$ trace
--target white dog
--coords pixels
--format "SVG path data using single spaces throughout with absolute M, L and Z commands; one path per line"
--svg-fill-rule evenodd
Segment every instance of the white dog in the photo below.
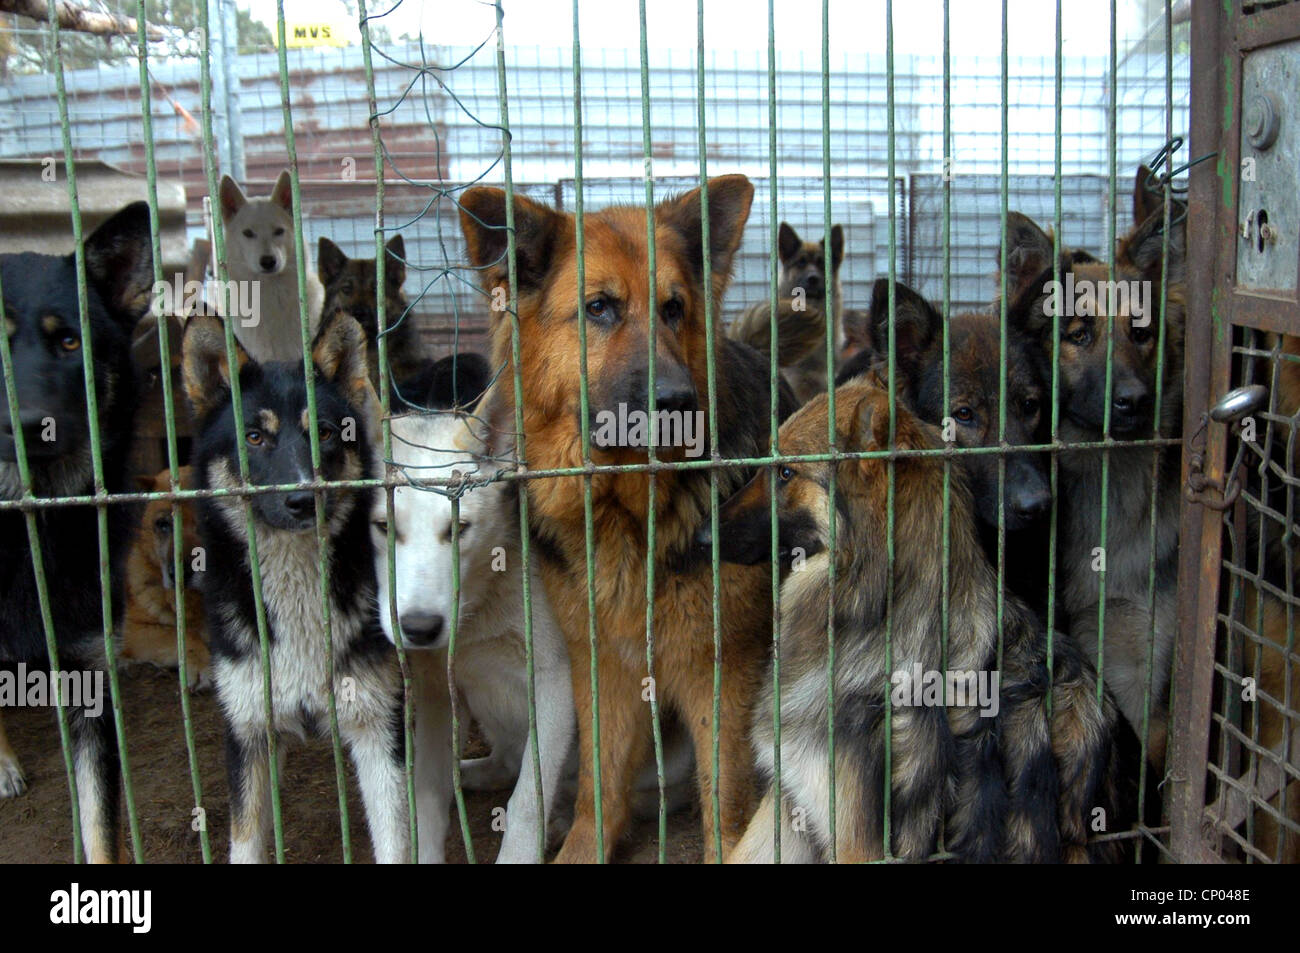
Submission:
M 460 606 L 454 663 L 456 684 L 464 703 L 459 720 L 466 727 L 472 714 L 493 748 L 489 757 L 462 762 L 462 785 L 469 790 L 496 790 L 518 779 L 508 803 L 498 863 L 542 862 L 537 830 L 551 818 L 562 778 L 573 773 L 576 723 L 566 644 L 555 622 L 533 557 L 531 588 L 537 733 L 543 795 L 539 800 L 529 745 L 522 564 L 516 487 L 501 481 L 464 491 L 459 503 Z M 407 486 L 394 489 L 396 609 L 411 664 L 415 689 L 415 778 L 420 862 L 443 862 L 453 789 L 451 714 L 446 664 L 453 596 L 452 501 L 441 491 Z M 394 464 L 411 479 L 449 477 L 458 470 L 476 484 L 491 478 L 503 464 L 484 456 L 483 426 L 471 416 L 451 412 L 397 417 L 392 420 Z M 384 633 L 395 642 L 390 609 L 386 501 L 377 493 L 372 522 L 378 583 L 378 607 Z
M 226 307 L 225 296 L 218 293 L 214 306 L 234 320 L 235 337 L 254 360 L 260 364 L 275 361 L 302 361 L 302 347 L 296 250 L 292 214 L 290 173 L 287 169 L 280 174 L 269 197 L 249 199 L 234 180 L 224 175 L 219 188 L 221 213 L 224 226 L 228 278 L 235 284 Z M 306 315 L 309 325 L 309 340 L 315 339 L 325 294 L 311 261 L 309 244 L 303 247 L 306 281 Z

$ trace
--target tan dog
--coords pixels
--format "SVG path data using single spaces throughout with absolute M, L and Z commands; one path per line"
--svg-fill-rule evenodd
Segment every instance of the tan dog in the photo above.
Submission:
M 169 668 L 178 667 L 176 600 L 178 594 L 173 571 L 173 526 L 170 501 L 156 500 L 146 504 L 135 542 L 128 556 L 122 658 L 124 662 L 148 663 Z M 183 546 L 187 678 L 191 689 L 206 688 L 209 683 L 209 653 L 207 648 L 202 595 L 192 583 L 191 568 L 195 550 L 200 544 L 195 513 L 189 503 L 181 503 Z M 148 492 L 168 492 L 171 488 L 169 471 L 164 470 L 153 476 L 138 478 L 140 488 Z M 193 489 L 192 473 L 188 466 L 179 470 L 181 489 Z

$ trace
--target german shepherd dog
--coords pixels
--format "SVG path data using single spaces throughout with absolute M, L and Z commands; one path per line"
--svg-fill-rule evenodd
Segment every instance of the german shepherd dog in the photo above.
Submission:
M 323 490 L 321 502 L 328 532 L 327 553 L 317 545 L 314 493 L 305 489 L 251 496 L 269 640 L 274 732 L 302 736 L 329 726 L 329 689 L 335 691 L 339 729 L 355 764 L 377 862 L 392 863 L 408 859 L 408 828 L 403 764 L 402 705 L 396 658 L 374 615 L 376 587 L 370 540 L 370 493 L 353 489 Z M 266 713 L 257 617 L 251 580 L 244 504 L 235 496 L 201 499 L 198 524 L 208 557 L 202 579 L 212 651 L 214 683 L 226 723 L 227 764 L 232 804 L 231 862 L 261 862 L 272 817 Z M 302 482 L 312 478 L 307 391 L 300 363 L 257 364 L 239 349 L 236 368 L 242 394 L 242 420 L 232 418 L 231 378 L 222 325 L 212 317 L 190 319 L 183 345 L 183 380 L 196 419 L 195 478 L 199 489 L 240 488 L 237 440 L 246 443 L 250 484 L 261 486 Z M 364 333 L 354 319 L 341 315 L 322 327 L 313 348 L 322 479 L 343 480 L 370 478 L 374 469 L 367 443 L 373 394 L 367 374 Z M 329 682 L 320 576 L 322 560 L 330 565 L 329 614 L 333 659 L 333 685 Z
M 1110 287 L 1108 266 L 1062 253 L 1059 270 L 1066 294 L 1053 286 L 1054 238 L 1020 213 L 1011 213 L 1006 222 L 1009 276 L 1018 290 L 1007 319 L 1040 339 L 1045 353 L 1052 354 L 1053 320 L 1059 320 L 1060 440 L 1066 444 L 1102 440 L 1108 413 L 1110 436 L 1123 441 L 1177 436 L 1181 434 L 1184 303 L 1182 282 L 1185 240 L 1181 223 L 1170 236 L 1169 276 L 1162 270 L 1163 212 L 1161 208 L 1136 225 L 1117 247 L 1115 283 L 1130 291 L 1127 296 Z M 1180 454 L 1149 446 L 1110 449 L 1107 536 L 1104 555 L 1095 552 L 1100 545 L 1102 452 L 1087 450 L 1060 453 L 1060 561 L 1063 577 L 1062 601 L 1072 637 L 1095 659 L 1098 650 L 1099 556 L 1104 556 L 1106 573 L 1104 680 L 1139 738 L 1143 734 L 1145 690 L 1150 679 L 1152 695 L 1147 752 L 1153 766 L 1162 767 L 1168 728 L 1168 686 L 1175 638 Z M 1154 669 L 1149 674 L 1146 662 L 1152 623 L 1148 574 L 1153 554 L 1155 565 Z M 1154 416 L 1160 337 L 1165 353 L 1160 417 Z M 1107 405 L 1107 353 L 1113 321 L 1112 391 Z M 1157 494 L 1156 539 L 1152 554 L 1151 529 L 1152 494 Z M 1159 312 L 1163 286 L 1169 300 L 1162 325 Z
M 328 317 L 338 312 L 346 313 L 359 321 L 366 335 L 368 362 L 371 379 L 377 391 L 390 383 L 379 379 L 378 352 L 378 318 L 376 304 L 377 267 L 375 258 L 349 258 L 329 238 L 322 236 L 318 243 L 317 266 L 319 279 L 324 289 L 323 316 Z M 386 246 L 385 289 L 385 313 L 387 352 L 391 382 L 399 385 L 420 370 L 422 354 L 419 333 L 412 315 L 406 314 L 409 304 L 403 290 L 406 273 L 404 241 L 400 234 L 392 237 Z
M 95 492 L 90 445 L 91 426 L 100 434 L 105 488 L 112 494 L 128 491 L 127 460 L 136 404 L 129 343 L 132 329 L 148 308 L 153 277 L 148 207 L 141 202 L 128 205 L 99 226 L 83 243 L 90 339 L 83 340 L 80 324 L 75 257 L 27 253 L 0 256 L 4 304 L 4 330 L 13 357 L 16 408 L 0 393 L 0 499 L 17 500 L 24 494 L 17 463 L 19 438 L 24 443 L 36 497 L 87 495 Z M 123 572 L 133 521 L 132 507 L 108 507 L 109 582 L 114 618 L 103 619 L 96 509 L 78 506 L 41 510 L 36 519 L 61 670 L 102 679 L 105 673 L 104 624 L 118 625 L 123 607 Z M 90 862 L 113 862 L 117 848 L 119 771 L 115 722 L 111 705 L 92 717 L 89 705 L 70 705 L 68 712 L 83 842 Z M 0 518 L 0 662 L 49 665 L 24 515 L 9 509 Z M 0 797 L 16 796 L 26 790 L 22 770 L 0 727 Z M 88 419 L 82 347 L 91 347 L 98 420 Z M 17 415 L 18 433 L 14 432 L 11 412 Z
M 916 861 L 935 851 L 941 820 L 946 826 L 948 848 L 964 861 L 1088 861 L 1087 827 L 1093 807 L 1111 802 L 1111 710 L 1096 703 L 1096 681 L 1080 653 L 1058 653 L 1051 719 L 1044 704 L 1049 687 L 1044 628 L 1013 595 L 1005 599 L 1000 670 L 996 578 L 977 541 L 969 492 L 959 473 L 950 490 L 950 599 L 957 609 L 949 620 L 946 676 L 999 675 L 993 705 L 956 695 L 930 704 L 900 703 L 884 686 L 909 672 L 944 673 L 942 612 L 943 464 L 935 457 L 903 457 L 896 462 L 896 541 L 892 602 L 886 548 L 888 465 L 880 458 L 789 464 L 759 473 L 720 513 L 723 558 L 749 563 L 766 558 L 771 531 L 769 493 L 776 492 L 778 545 L 784 568 L 802 567 L 786 575 L 781 592 L 781 791 L 770 789 L 775 767 L 772 681 L 765 679 L 753 726 L 754 748 L 770 787 L 731 862 L 768 862 L 775 846 L 774 801 L 783 795 L 781 849 L 784 862 L 823 860 L 832 846 L 829 801 L 826 620 L 832 599 L 835 613 L 835 852 L 839 861 L 866 861 L 884 856 L 883 809 L 886 707 L 892 705 L 891 854 Z M 870 375 L 836 389 L 836 440 L 844 451 L 872 451 L 890 447 L 889 398 L 881 380 Z M 826 453 L 828 401 L 819 395 L 783 424 L 779 444 L 786 455 Z M 893 446 L 902 449 L 934 449 L 938 435 L 899 403 Z M 832 509 L 838 526 L 834 587 L 830 582 L 829 520 Z M 838 483 L 833 500 L 829 491 L 832 466 Z M 892 672 L 885 647 L 892 635 Z
M 831 230 L 831 259 L 829 275 L 826 268 L 825 240 L 804 241 L 788 223 L 781 222 L 778 234 L 778 253 L 782 267 L 778 290 L 778 361 L 799 405 L 827 388 L 826 333 L 826 297 L 828 285 L 833 289 L 832 302 L 835 354 L 839 355 L 845 348 L 844 311 L 838 272 L 844 257 L 843 228 L 836 223 Z M 767 354 L 770 345 L 771 315 L 770 302 L 761 302 L 747 308 L 728 329 L 729 336 Z
M 964 313 L 950 316 L 948 403 L 944 403 L 944 321 L 939 309 L 903 283 L 895 282 L 895 373 L 900 397 L 923 421 L 940 427 L 950 443 L 963 448 L 1000 446 L 1001 332 L 999 316 L 988 313 Z M 1049 536 L 1045 517 L 1052 503 L 1046 455 L 1027 452 L 1005 454 L 1004 491 L 999 498 L 999 462 L 994 455 L 969 455 L 962 460 L 975 503 L 978 530 L 987 555 L 997 566 L 999 513 L 1005 513 L 1004 581 L 1039 614 L 1045 616 Z M 1047 441 L 1050 379 L 1046 358 L 1037 338 L 1009 326 L 1006 362 L 1007 405 L 1005 439 L 1010 448 Z M 873 288 L 869 322 L 874 339 L 887 348 L 889 322 L 888 279 L 878 279 Z M 881 377 L 887 378 L 887 358 L 879 354 L 863 350 L 845 363 L 836 379 L 837 386 L 874 368 Z
M 540 204 L 514 198 L 523 394 L 514 394 L 512 373 L 501 374 L 478 410 L 522 402 L 528 468 L 581 467 L 578 321 L 586 322 L 593 462 L 600 464 L 646 463 L 648 434 L 631 428 L 619 446 L 603 445 L 594 439 L 601 417 L 625 410 L 647 412 L 649 324 L 656 321 L 655 386 L 657 409 L 707 417 L 707 350 L 716 346 L 718 454 L 725 459 L 766 452 L 767 365 L 760 354 L 740 343 L 707 337 L 704 318 L 705 295 L 720 303 L 752 201 L 753 187 L 745 177 L 731 174 L 708 182 L 712 287 L 704 287 L 700 189 L 655 205 L 656 300 L 650 301 L 645 209 L 616 206 L 585 216 L 585 288 L 577 287 L 574 219 Z M 710 476 L 701 469 L 657 473 L 653 485 L 645 472 L 601 472 L 590 477 L 602 796 L 605 858 L 611 855 L 628 819 L 631 782 L 651 750 L 649 689 L 690 728 L 695 747 L 707 855 L 719 835 L 724 856 L 740 837 L 752 809 L 752 768 L 746 738 L 750 707 L 763 668 L 770 631 L 770 575 L 761 567 L 724 566 L 721 571 L 721 719 L 713 721 L 712 576 L 692 537 L 708 518 Z M 568 644 L 579 730 L 579 781 L 574 823 L 557 859 L 566 862 L 598 861 L 593 736 L 592 647 L 589 640 L 583 477 L 527 480 L 531 525 L 549 598 Z M 461 217 L 470 259 L 488 292 L 506 283 L 505 194 L 480 186 L 463 194 Z M 646 682 L 647 561 L 654 560 L 654 682 Z M 720 830 L 714 830 L 711 771 L 714 729 L 720 741 Z M 493 328 L 495 364 L 505 365 L 510 355 L 510 329 L 503 320 Z M 741 470 L 716 470 L 723 498 L 744 481 Z M 651 498 L 656 518 L 655 551 L 647 553 L 647 524 Z M 682 460 L 684 450 L 661 439 L 660 460 Z

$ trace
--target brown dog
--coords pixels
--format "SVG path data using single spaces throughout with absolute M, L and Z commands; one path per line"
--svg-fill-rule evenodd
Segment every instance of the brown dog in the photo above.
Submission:
M 595 621 L 589 620 L 583 477 L 539 478 L 526 482 L 532 531 L 550 601 L 569 645 L 580 738 L 580 774 L 574 824 L 557 860 L 578 862 L 599 860 L 593 746 L 592 624 L 596 649 L 604 858 L 609 858 L 627 821 L 631 781 L 651 750 L 650 692 L 679 715 L 694 737 L 707 857 L 715 856 L 715 833 L 725 855 L 739 838 L 749 818 L 754 788 L 746 727 L 770 641 L 770 572 L 764 567 L 723 566 L 720 571 L 720 722 L 713 717 L 714 639 L 711 571 L 693 540 L 709 518 L 710 476 L 706 470 L 674 470 L 650 479 L 645 472 L 599 473 L 590 477 Z M 579 320 L 586 321 L 593 463 L 632 464 L 647 461 L 646 437 L 630 429 L 624 441 L 597 439 L 608 414 L 646 412 L 649 322 L 656 321 L 655 386 L 657 408 L 685 419 L 708 420 L 707 351 L 716 347 L 718 454 L 726 459 L 766 452 L 767 364 L 754 349 L 705 333 L 705 295 L 720 303 L 752 200 L 753 187 L 744 176 L 715 177 L 708 185 L 712 287 L 704 287 L 700 189 L 655 206 L 656 302 L 650 303 L 646 211 L 620 206 L 585 215 L 585 288 L 577 286 L 574 218 L 525 199 L 515 198 L 524 443 L 529 469 L 581 466 Z M 505 194 L 482 186 L 464 193 L 461 216 L 470 258 L 489 294 L 506 284 Z M 502 426 L 513 428 L 514 373 L 508 366 L 481 406 Z M 654 565 L 654 683 L 647 681 L 647 562 Z M 495 362 L 510 361 L 510 323 L 499 320 L 493 329 Z M 721 829 L 715 829 L 712 771 L 714 730 L 720 745 L 718 789 Z M 717 471 L 720 499 L 741 485 L 746 476 L 741 469 Z M 660 434 L 659 460 L 681 460 L 693 449 L 667 445 Z M 650 500 L 656 517 L 654 552 L 647 553 Z
M 126 603 L 124 616 L 122 660 L 174 668 L 178 666 L 176 599 L 178 592 L 173 571 L 174 537 L 170 501 L 156 499 L 146 505 L 133 546 L 127 560 Z M 191 583 L 191 568 L 196 548 L 200 546 L 193 505 L 181 503 L 182 522 L 187 670 L 187 680 L 192 690 L 207 687 L 209 680 L 209 660 L 202 595 Z M 140 488 L 148 492 L 168 492 L 171 488 L 169 472 L 164 470 L 154 476 L 138 478 Z M 188 466 L 179 470 L 181 489 L 193 489 L 192 472 Z

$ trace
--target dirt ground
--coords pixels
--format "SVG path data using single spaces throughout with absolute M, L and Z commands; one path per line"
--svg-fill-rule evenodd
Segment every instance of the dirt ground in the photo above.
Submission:
M 145 861 L 149 863 L 202 863 L 199 833 L 192 830 L 194 799 L 176 673 L 140 666 L 122 672 L 127 744 Z M 29 790 L 20 798 L 0 801 L 0 863 L 58 863 L 72 860 L 72 833 L 67 782 L 56 723 L 49 709 L 6 709 L 2 712 L 9 738 L 25 769 Z M 331 744 L 325 740 L 290 747 L 281 788 L 286 861 L 292 863 L 341 863 L 344 855 Z M 221 719 L 213 695 L 206 693 L 191 697 L 196 749 L 213 860 L 224 862 L 228 852 L 227 788 L 223 760 Z M 466 792 L 466 807 L 477 862 L 493 861 L 501 835 L 491 830 L 492 808 L 506 804 L 509 792 Z M 667 861 L 693 864 L 702 858 L 702 837 L 697 806 L 669 816 Z M 615 862 L 652 863 L 658 859 L 656 821 L 639 822 L 617 851 Z M 349 766 L 348 805 L 354 861 L 369 863 L 372 859 L 364 815 Z M 464 863 L 467 858 L 455 809 L 446 855 L 449 863 Z M 467 756 L 486 753 L 481 743 L 472 738 Z

